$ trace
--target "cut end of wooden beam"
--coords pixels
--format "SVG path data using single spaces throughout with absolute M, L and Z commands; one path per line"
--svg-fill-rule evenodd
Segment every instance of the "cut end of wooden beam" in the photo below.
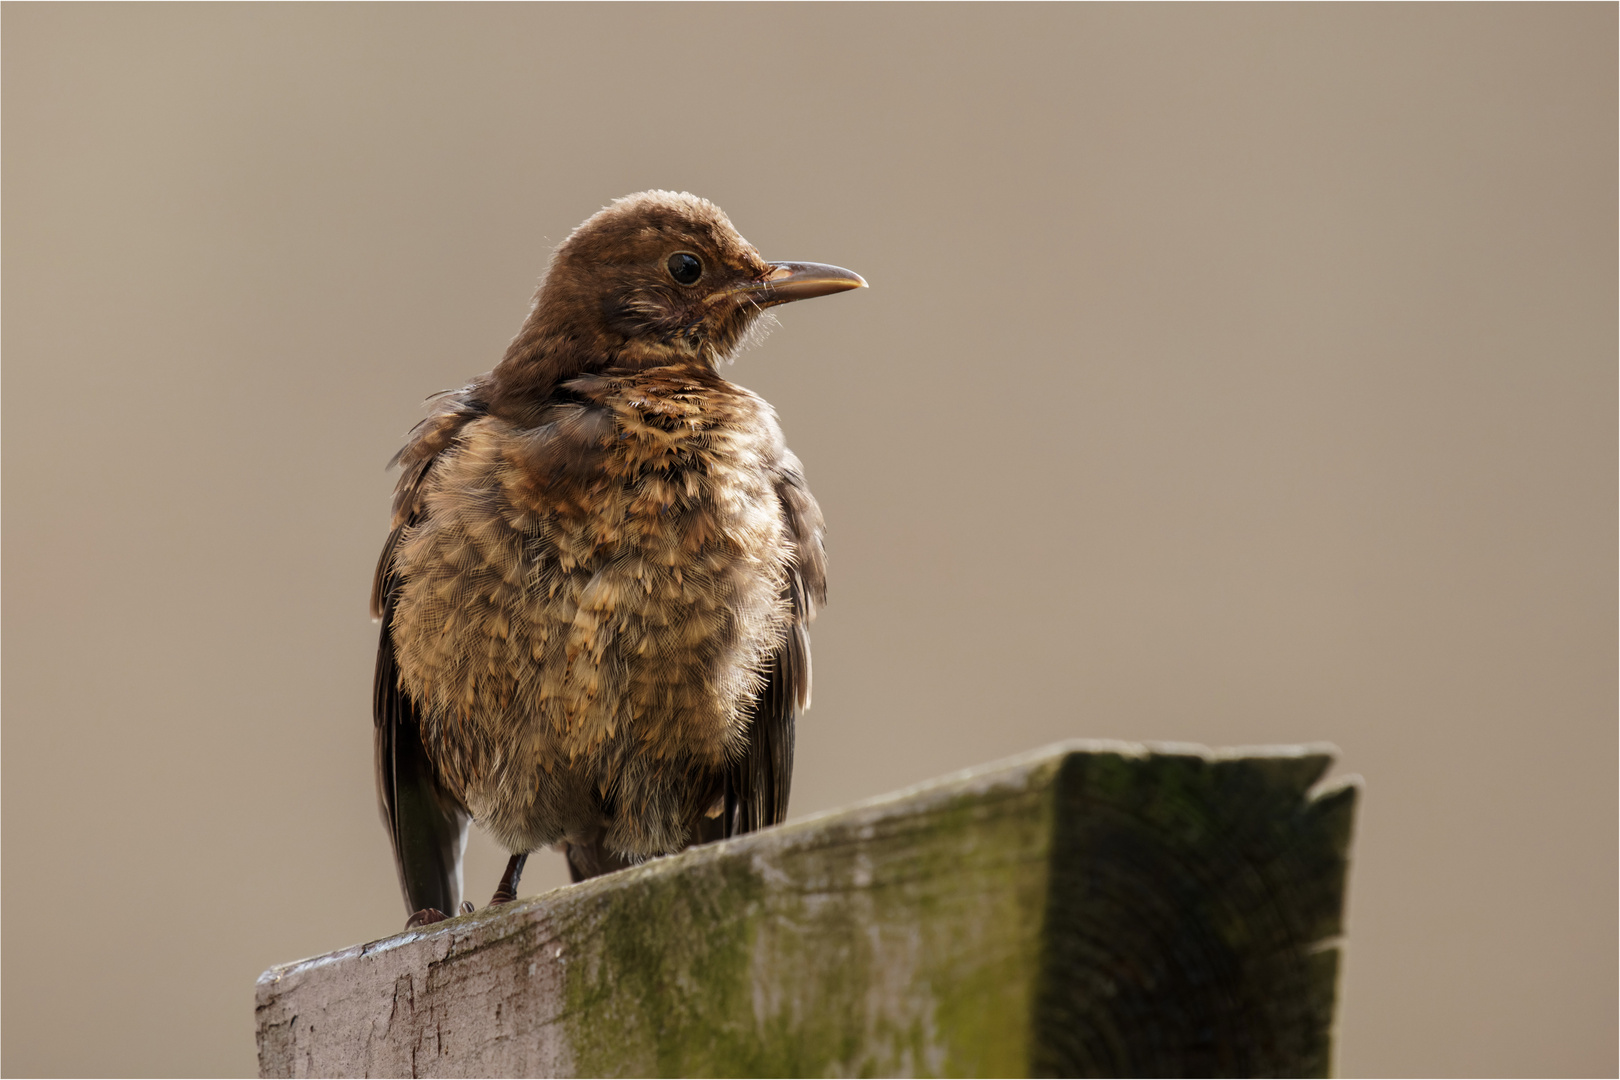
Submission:
M 257 1007 L 261 1076 L 501 1075 L 1325 1075 L 1329 1070 L 1345 879 L 1357 780 L 1323 781 L 1337 751 L 1326 745 L 1211 750 L 1193 745 L 1075 741 L 943 778 L 845 809 L 701 848 L 512 904 L 267 971 L 258 982 Z

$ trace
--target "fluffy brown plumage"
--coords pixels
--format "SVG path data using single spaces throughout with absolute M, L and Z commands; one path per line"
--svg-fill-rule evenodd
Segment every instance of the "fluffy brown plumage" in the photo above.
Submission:
M 495 899 L 510 899 L 527 852 L 561 842 L 576 880 L 687 845 L 775 823 L 786 813 L 796 712 L 809 705 L 810 663 L 805 626 L 826 594 L 821 515 L 768 403 L 716 374 L 769 305 L 865 285 L 858 276 L 835 267 L 765 262 L 715 205 L 689 195 L 654 191 L 623 198 L 584 222 L 558 249 L 527 321 L 494 371 L 439 399 L 396 458 L 404 468 L 373 594 L 373 614 L 383 620 L 375 692 L 379 793 L 412 923 L 430 921 L 461 906 L 460 856 L 470 815 L 514 854 Z

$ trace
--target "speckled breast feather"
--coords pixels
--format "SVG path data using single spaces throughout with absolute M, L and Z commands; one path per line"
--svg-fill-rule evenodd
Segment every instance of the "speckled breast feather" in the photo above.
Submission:
M 511 850 L 531 850 L 571 834 L 606 828 L 609 844 L 627 853 L 652 854 L 680 848 L 705 787 L 693 777 L 719 769 L 745 738 L 744 706 L 762 683 L 761 669 L 789 631 L 789 580 L 798 557 L 790 519 L 811 503 L 769 404 L 700 365 L 574 379 L 533 428 L 463 412 L 451 397 L 407 450 L 392 567 L 402 583 L 391 624 L 402 688 L 423 707 L 422 738 L 447 787 Z M 612 805 L 627 812 L 595 814 L 588 808 Z

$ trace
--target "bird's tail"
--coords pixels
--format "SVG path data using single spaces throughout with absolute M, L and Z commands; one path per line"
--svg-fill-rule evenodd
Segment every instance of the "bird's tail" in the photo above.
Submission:
M 470 815 L 439 785 L 437 773 L 422 744 L 416 707 L 398 688 L 392 646 L 385 634 L 376 676 L 376 764 L 380 809 L 391 839 L 399 881 L 408 916 L 424 910 L 436 910 L 446 915 L 458 914 L 463 890 L 462 865 Z

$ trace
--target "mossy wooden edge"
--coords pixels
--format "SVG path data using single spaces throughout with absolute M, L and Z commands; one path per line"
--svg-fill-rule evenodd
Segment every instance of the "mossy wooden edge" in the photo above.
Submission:
M 269 971 L 258 982 L 261 1075 L 1017 1075 L 1031 1072 L 1125 1074 L 1189 1054 L 1223 1072 L 1303 1061 L 1326 1068 L 1334 966 L 1322 943 L 1337 933 L 1350 799 L 1324 884 L 1296 885 L 1311 863 L 1296 843 L 1255 844 L 1290 827 L 1268 822 L 1280 813 L 1313 822 L 1334 816 L 1305 794 L 1330 761 L 1323 747 L 1214 752 L 1194 747 L 1075 742 L 931 782 L 869 803 L 676 856 L 516 904 Z M 1110 949 L 1116 935 L 1093 923 L 1156 882 L 1223 881 L 1226 855 L 1205 866 L 1204 849 L 1225 847 L 1251 889 L 1218 887 L 1219 899 L 1188 901 L 1192 919 L 1217 919 L 1218 929 L 1189 931 L 1195 963 L 1176 954 L 1151 961 L 1169 975 L 1121 979 L 1115 964 L 1153 954 L 1157 923 L 1133 924 L 1132 950 Z M 1257 994 L 1266 977 L 1281 986 L 1297 953 L 1312 974 L 1313 1007 L 1234 1013 L 1185 1004 Z M 1170 1004 L 1198 1024 L 1236 1018 L 1274 1026 L 1248 1040 L 1171 1035 L 1133 1010 Z M 1255 929 L 1244 905 L 1256 897 L 1284 912 Z M 1243 961 L 1216 963 L 1215 940 Z M 1241 869 L 1252 850 L 1262 869 Z M 1266 1058 L 1254 1046 L 1284 1048 Z

